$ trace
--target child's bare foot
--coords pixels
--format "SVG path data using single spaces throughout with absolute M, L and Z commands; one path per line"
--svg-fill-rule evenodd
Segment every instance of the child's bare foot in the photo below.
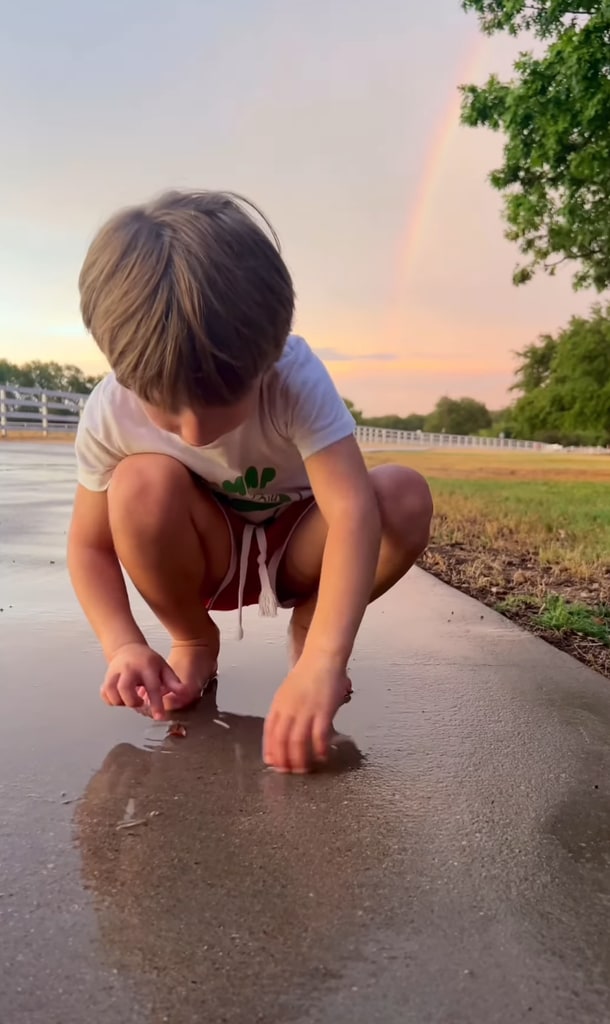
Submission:
M 184 689 L 183 694 L 167 694 L 163 699 L 164 706 L 167 711 L 177 710 L 191 705 L 201 697 L 206 686 L 216 675 L 218 666 L 219 642 L 219 631 L 215 625 L 208 637 L 192 641 L 174 641 L 168 659 L 168 663 L 183 684 Z
M 210 620 L 203 635 L 199 639 L 174 641 L 167 662 L 183 685 L 180 694 L 166 692 L 163 697 L 163 706 L 167 712 L 185 709 L 199 700 L 208 684 L 216 675 L 220 643 L 218 627 Z M 144 701 L 144 706 L 139 710 L 146 715 L 150 713 L 148 695 L 144 687 L 139 687 L 138 694 Z

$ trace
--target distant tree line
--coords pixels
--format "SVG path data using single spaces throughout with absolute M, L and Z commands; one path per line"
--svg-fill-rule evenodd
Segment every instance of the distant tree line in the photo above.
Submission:
M 19 365 L 4 359 L 0 358 L 0 385 L 4 384 L 9 386 L 39 388 L 45 390 L 90 393 L 101 378 L 97 376 L 88 376 L 80 368 L 70 364 L 60 364 L 56 362 L 48 362 L 34 361 Z
M 434 410 L 428 414 L 411 413 L 402 417 L 395 414 L 376 417 L 367 417 L 348 399 L 344 399 L 357 424 L 388 429 L 470 435 L 488 431 L 493 428 L 494 420 L 504 416 L 506 412 L 492 413 L 483 403 L 471 398 L 453 399 L 444 395 L 437 403 Z
M 466 435 L 504 436 L 567 445 L 610 445 L 610 303 L 605 307 L 596 304 L 588 317 L 575 317 L 555 335 L 546 334 L 517 353 L 518 365 L 512 390 L 517 397 L 512 405 L 497 411 L 489 410 L 484 403 L 468 397 L 455 399 L 443 395 L 429 414 L 391 414 L 369 418 L 349 400 L 345 400 L 358 424 L 399 430 Z M 0 384 L 56 390 L 89 393 L 100 378 L 86 375 L 79 367 L 51 362 L 30 362 L 20 366 L 0 358 Z

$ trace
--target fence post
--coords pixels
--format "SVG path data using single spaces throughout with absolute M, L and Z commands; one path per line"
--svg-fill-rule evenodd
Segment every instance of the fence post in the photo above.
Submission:
M 43 436 L 46 437 L 48 436 L 48 400 L 46 392 L 43 391 L 41 395 L 41 407 L 42 429 Z
M 7 415 L 6 396 L 6 392 L 4 388 L 0 388 L 0 437 L 7 437 Z

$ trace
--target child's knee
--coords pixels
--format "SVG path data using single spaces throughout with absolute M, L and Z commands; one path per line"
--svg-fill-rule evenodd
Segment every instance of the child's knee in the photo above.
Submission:
M 168 456 L 153 454 L 140 454 L 126 457 L 115 468 L 108 491 L 109 511 L 111 526 L 122 525 L 131 523 L 141 529 L 143 522 L 153 523 L 163 520 L 171 508 L 176 506 L 176 497 L 193 486 L 189 471 L 178 461 Z
M 396 539 L 402 539 L 411 546 L 415 546 L 423 550 L 428 543 L 433 512 L 433 502 L 429 486 L 423 476 L 416 471 L 404 466 L 386 465 L 373 470 L 371 475 L 379 506 L 384 531 Z

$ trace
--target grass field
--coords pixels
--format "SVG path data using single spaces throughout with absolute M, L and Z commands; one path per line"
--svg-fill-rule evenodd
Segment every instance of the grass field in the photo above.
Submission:
M 369 465 L 398 461 L 416 468 L 428 479 L 435 499 L 435 521 L 431 546 L 421 561 L 425 568 L 452 585 L 476 597 L 589 664 L 610 678 L 610 457 L 521 453 L 454 453 L 432 452 L 386 453 L 368 454 Z

